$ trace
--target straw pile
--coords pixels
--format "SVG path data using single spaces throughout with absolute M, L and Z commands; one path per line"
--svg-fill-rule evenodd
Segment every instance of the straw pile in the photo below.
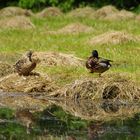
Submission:
M 109 5 L 110 6 L 105 6 L 101 8 L 96 11 L 95 10 L 94 17 L 95 17 L 99 19 L 108 20 L 112 20 L 110 21 L 115 20 L 119 20 L 134 19 L 135 18 L 135 14 L 129 11 L 123 10 L 120 11 L 114 7 Z
M 85 18 L 90 17 L 94 17 L 94 14 L 95 10 L 93 8 L 89 7 L 84 7 L 82 8 L 78 8 L 71 11 L 67 14 L 69 17 L 80 17 L 84 18 L 87 17 Z
M 113 45 L 124 43 L 131 41 L 136 42 L 134 41 L 139 41 L 140 39 L 140 38 L 137 37 L 133 35 L 129 34 L 125 32 L 119 31 L 110 31 L 112 32 L 107 32 L 100 35 L 96 36 L 92 38 L 88 41 L 88 44 L 92 45 L 96 45 L 96 44 L 100 45 L 109 44 L 115 44 Z
M 113 99 L 122 100 L 129 100 L 131 101 L 140 99 L 140 88 L 137 87 L 136 84 L 127 78 L 124 78 L 124 75 L 121 75 L 117 74 L 115 75 L 105 76 L 101 78 L 89 79 L 83 79 L 77 80 L 74 82 L 64 87 L 54 94 L 55 96 L 66 97 L 78 100 L 79 99 L 91 99 L 97 101 L 95 100 L 104 99 L 108 99 L 115 100 Z
M 11 67 L 12 66 L 6 63 L 0 62 L 0 77 L 5 76 L 11 73 L 13 73 L 13 68 Z
M 86 33 L 90 33 L 94 31 L 94 29 L 93 28 L 83 24 L 79 23 L 72 23 L 70 24 L 69 24 L 61 28 L 56 31 L 50 31 L 50 33 L 57 34 L 73 34 Z
M 40 12 L 35 15 L 40 18 L 45 18 L 53 16 L 55 17 L 58 16 L 62 16 L 63 14 L 59 8 L 55 7 L 48 7 L 50 8 L 46 8 L 44 9 Z
M 51 81 L 50 77 L 42 75 L 43 76 L 27 76 L 27 77 L 16 75 L 18 74 L 11 74 L 7 76 L 0 79 L 0 88 L 2 91 L 11 92 L 23 92 L 27 93 L 32 92 L 46 92 L 46 94 L 55 90 L 58 87 Z
M 16 29 L 31 29 L 35 28 L 35 26 L 28 17 L 22 16 L 13 16 L 15 17 L 11 17 L 5 18 L 0 20 L 0 28 L 5 29 L 5 28 Z
M 12 7 L 7 7 L 0 10 L 0 17 L 5 17 L 18 16 L 32 16 L 33 14 L 30 10 L 19 8 L 21 7 L 14 7 L 10 6 Z
M 45 66 L 67 66 L 65 65 L 70 66 L 78 66 L 76 67 L 80 66 L 83 66 L 84 62 L 82 59 L 78 58 L 71 54 L 72 55 L 68 54 L 61 53 L 49 52 L 36 52 L 33 54 L 33 58 L 39 58 L 40 62 L 41 60 L 40 65 Z

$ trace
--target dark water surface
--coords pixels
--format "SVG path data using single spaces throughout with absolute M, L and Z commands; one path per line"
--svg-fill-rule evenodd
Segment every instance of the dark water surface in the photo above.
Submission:
M 79 101 L 71 100 L 49 100 L 52 104 L 44 110 L 39 112 L 34 112 L 30 113 L 28 109 L 24 109 L 16 111 L 5 107 L 1 107 L 0 112 L 0 140 L 59 140 L 140 140 L 140 103 L 132 103 L 116 101 L 100 101 L 100 103 L 95 102 L 88 100 Z

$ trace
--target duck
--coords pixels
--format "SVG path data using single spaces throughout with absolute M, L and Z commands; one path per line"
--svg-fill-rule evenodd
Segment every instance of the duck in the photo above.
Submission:
M 18 75 L 29 76 L 34 69 L 35 69 L 37 64 L 39 63 L 39 59 L 32 59 L 33 51 L 29 51 L 26 53 L 26 57 L 19 60 L 18 60 L 14 66 L 14 72 L 18 73 Z
M 17 109 L 15 113 L 15 117 L 17 121 L 18 122 L 24 126 L 26 127 L 26 133 L 29 134 L 30 134 L 30 132 L 35 124 L 36 120 L 36 119 L 33 115 L 28 108 L 22 108 L 24 109 L 20 108 L 18 109 Z
M 111 60 L 107 59 L 100 57 L 99 58 L 98 51 L 97 50 L 93 50 L 92 53 L 92 55 L 87 59 L 86 63 L 86 67 L 90 72 L 91 73 L 98 73 L 100 77 L 102 73 L 110 69 L 111 65 L 112 66 L 110 62 L 114 62 Z

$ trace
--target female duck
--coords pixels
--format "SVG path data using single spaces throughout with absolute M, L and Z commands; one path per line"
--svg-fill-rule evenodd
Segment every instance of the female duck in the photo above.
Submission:
M 30 75 L 32 70 L 35 69 L 36 66 L 39 61 L 38 59 L 32 59 L 32 56 L 33 52 L 31 51 L 29 51 L 26 55 L 27 58 L 25 58 L 18 60 L 14 66 L 15 72 L 16 72 L 20 75 L 26 76 Z
M 112 60 L 105 59 L 98 56 L 98 54 L 97 50 L 93 50 L 92 52 L 92 56 L 90 56 L 86 62 L 86 68 L 90 70 L 90 73 L 99 73 L 99 76 L 104 72 L 108 70 L 111 66 L 110 62 L 112 62 Z

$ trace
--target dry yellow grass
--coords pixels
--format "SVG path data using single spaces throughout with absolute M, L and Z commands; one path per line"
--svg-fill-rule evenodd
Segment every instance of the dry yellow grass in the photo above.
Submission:
M 129 11 L 123 10 L 119 11 L 119 10 L 112 6 L 105 6 L 99 9 L 95 12 L 94 16 L 99 19 L 108 20 L 112 21 L 113 20 L 123 20 L 130 19 L 134 19 L 136 15 L 133 13 Z
M 5 17 L 18 16 L 32 16 L 33 14 L 30 10 L 19 8 L 21 7 L 14 7 L 10 6 L 12 7 L 7 7 L 0 10 L 0 17 Z
M 31 29 L 35 28 L 35 26 L 28 17 L 22 16 L 13 16 L 15 17 L 10 17 L 2 19 L 0 19 L 0 28 L 5 29 L 9 28 L 12 29 Z
M 86 33 L 90 33 L 94 31 L 95 30 L 91 27 L 78 22 L 76 23 L 69 24 L 65 26 L 60 29 L 59 29 L 56 31 L 50 31 L 50 33 L 55 34 L 71 34 Z
M 92 8 L 90 7 L 86 7 L 82 8 L 78 8 L 71 11 L 67 14 L 67 16 L 72 17 L 81 17 L 85 18 L 90 17 L 94 17 L 94 12 L 96 11 Z
M 57 88 L 57 87 L 51 80 L 51 78 L 46 75 L 40 76 L 27 76 L 27 77 L 16 75 L 18 74 L 11 74 L 7 76 L 0 79 L 0 88 L 2 91 L 9 92 L 27 92 L 25 93 L 34 92 L 46 92 L 46 94 L 50 92 L 51 92 Z
M 63 87 L 63 88 L 58 90 L 58 92 L 55 92 L 54 95 L 55 96 L 65 97 L 74 99 L 90 99 L 95 100 L 110 99 L 115 100 L 113 99 L 122 100 L 130 100 L 128 101 L 139 100 L 140 98 L 140 88 L 138 88 L 136 84 L 131 80 L 125 77 L 125 75 L 118 74 L 114 75 L 116 74 L 110 75 L 112 74 L 99 78 L 92 79 L 94 78 L 88 79 L 83 78 L 85 79 L 76 80 L 72 83 Z
M 6 63 L 0 62 L 0 77 L 5 76 L 11 73 L 13 73 L 13 69 L 12 66 Z
M 46 8 L 44 9 L 40 12 L 35 15 L 40 18 L 44 18 L 52 16 L 56 17 L 54 16 L 62 16 L 63 14 L 59 8 L 55 7 L 48 7 L 50 8 Z
M 106 44 L 114 44 L 114 45 L 128 42 L 133 41 L 133 42 L 138 41 L 140 40 L 140 38 L 137 37 L 131 34 L 125 33 L 127 32 L 117 31 L 109 31 L 111 32 L 107 32 L 100 35 L 98 35 L 94 37 L 89 40 L 88 39 L 88 44 L 93 45 L 97 44 L 101 45 Z
M 57 53 L 55 52 L 36 52 L 33 54 L 33 58 L 37 58 L 41 61 L 40 64 L 40 65 L 45 66 L 77 66 L 75 67 L 83 66 L 84 62 L 84 60 L 76 57 L 72 54 Z

